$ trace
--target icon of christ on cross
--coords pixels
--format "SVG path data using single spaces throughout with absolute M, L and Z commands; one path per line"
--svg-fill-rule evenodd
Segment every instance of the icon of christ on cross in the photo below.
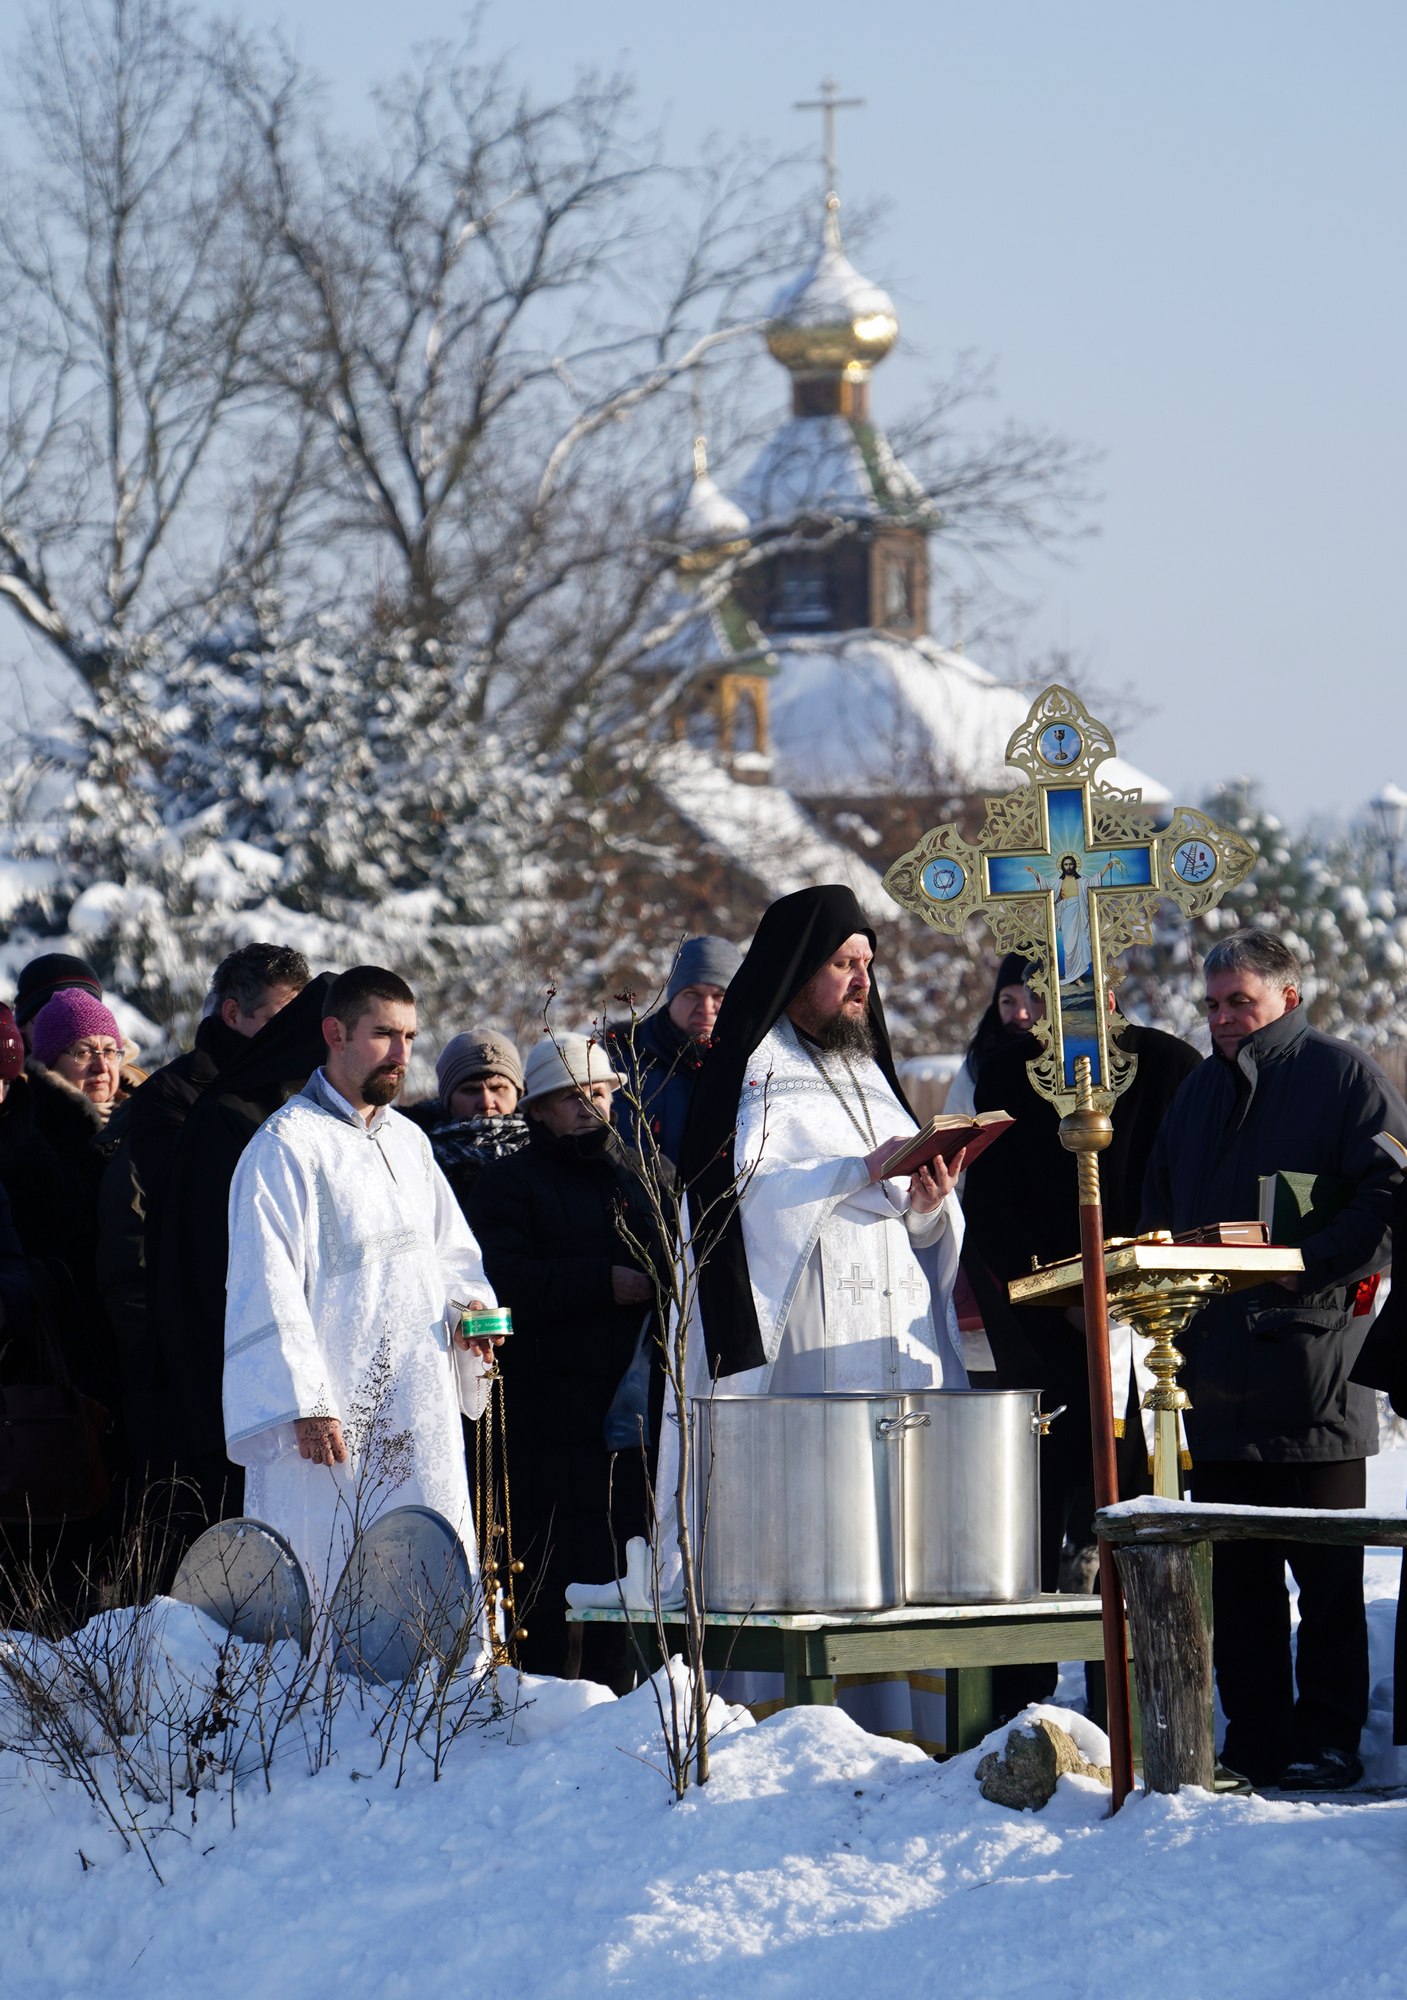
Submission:
M 987 854 L 984 887 L 989 901 L 1040 894 L 1048 899 L 1047 933 L 1059 987 L 1064 1067 L 1072 1081 L 1074 1061 L 1083 1053 L 1091 1056 L 1095 1076 L 1102 1073 L 1101 998 L 1095 967 L 1100 958 L 1098 904 L 1100 893 L 1152 886 L 1154 879 L 1151 842 L 1132 843 L 1116 847 L 1095 844 L 1089 832 L 1085 786 L 1042 787 L 1045 841 L 1041 851 Z
M 1048 1002 L 1035 1027 L 1041 1053 L 1025 1065 L 1031 1087 L 1060 1111 L 1060 1143 L 1077 1156 L 1080 1235 L 1079 1294 L 1084 1314 L 1095 1497 L 1101 1509 L 1119 1499 L 1099 1157 L 1114 1135 L 1116 1101 L 1132 1080 L 1138 1057 L 1118 1045 L 1121 1018 L 1113 1006 L 1117 959 L 1134 944 L 1152 942 L 1159 903 L 1166 899 L 1188 916 L 1204 913 L 1251 874 L 1257 852 L 1246 840 L 1191 807 L 1170 807 L 1158 817 L 1144 810 L 1142 792 L 1106 785 L 1096 773 L 1116 755 L 1113 735 L 1070 690 L 1056 684 L 1043 691 L 1007 744 L 1007 763 L 1026 779 L 999 798 L 988 797 L 986 818 L 975 844 L 956 822 L 930 829 L 885 875 L 887 892 L 934 929 L 962 937 L 973 918 L 985 919 L 995 947 L 1035 961 L 1030 983 Z M 1122 1592 L 1111 1548 L 1100 1540 L 1101 1609 L 1115 1811 L 1133 1785 Z M 1175 1429 L 1162 1463 L 1177 1462 Z

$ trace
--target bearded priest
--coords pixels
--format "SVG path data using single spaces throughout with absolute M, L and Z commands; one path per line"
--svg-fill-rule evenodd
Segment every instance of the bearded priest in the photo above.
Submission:
M 952 1296 L 964 1232 L 956 1186 L 964 1155 L 918 1171 L 904 1187 L 884 1177 L 884 1163 L 917 1129 L 895 1071 L 880 995 L 871 976 L 877 941 L 851 889 L 833 884 L 797 892 L 769 906 L 722 1004 L 686 1125 L 679 1167 L 690 1207 L 698 1308 L 691 1331 L 690 1382 L 696 1395 L 713 1379 L 723 1394 L 774 1395 L 968 1388 Z M 861 1727 L 938 1750 L 945 1736 L 945 1683 L 939 1672 L 914 1672 L 894 1681 L 868 1675 L 836 1678 L 836 1700 Z M 783 1703 L 781 1675 L 734 1671 L 723 1675 L 716 1692 L 750 1706 L 759 1720 Z M 661 1572 L 667 1591 L 679 1589 L 679 1558 L 668 1501 L 662 1501 Z M 657 1491 L 672 1495 L 677 1467 L 676 1425 L 663 1425 Z
M 850 888 L 832 885 L 799 891 L 770 905 L 723 1003 L 693 1100 L 680 1163 L 693 1225 L 702 1347 L 707 1374 L 728 1394 L 782 1394 L 968 1387 L 951 1297 L 964 1232 L 955 1184 L 963 1157 L 921 1169 L 903 1186 L 885 1179 L 884 1163 L 917 1129 L 896 1073 L 880 996 L 871 976 L 877 940 Z
M 379 967 L 355 967 L 333 981 L 324 1004 L 325 1061 L 303 1088 L 267 1119 L 243 1154 L 231 1188 L 224 1383 L 227 1453 L 246 1468 L 246 1510 L 287 1536 L 316 1601 L 336 1586 L 356 1535 L 384 1510 L 418 1503 L 439 1511 L 459 1537 L 478 1573 L 460 1414 L 478 1418 L 486 1403 L 491 1344 L 463 1341 L 453 1300 L 480 1308 L 496 1304 L 475 1239 L 421 1129 L 390 1107 L 403 1083 L 417 1029 L 414 993 L 399 976 Z

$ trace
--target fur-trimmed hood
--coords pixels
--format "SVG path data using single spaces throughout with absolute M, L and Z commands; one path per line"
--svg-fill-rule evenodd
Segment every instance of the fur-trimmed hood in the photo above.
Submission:
M 72 1271 L 88 1307 L 97 1303 L 93 1285 L 98 1188 L 117 1141 L 81 1092 L 31 1058 L 22 1074 L 11 1081 L 0 1109 L 0 1182 L 8 1194 L 14 1220 L 27 1256 L 61 1261 Z
M 81 1090 L 31 1055 L 26 1060 L 24 1075 L 33 1092 L 35 1126 L 60 1150 L 79 1149 L 106 1143 L 108 1114 L 94 1104 Z M 126 1092 L 120 1092 L 109 1111 L 125 1098 Z

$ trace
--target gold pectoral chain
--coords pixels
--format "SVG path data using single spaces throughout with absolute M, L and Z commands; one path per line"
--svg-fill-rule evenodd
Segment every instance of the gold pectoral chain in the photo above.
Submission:
M 870 1150 L 875 1149 L 879 1144 L 863 1091 L 847 1057 L 842 1053 L 841 1060 L 854 1087 L 865 1122 L 862 1126 L 843 1093 L 814 1050 L 798 1035 L 798 1039 L 809 1059 L 838 1100 L 863 1142 L 868 1137 Z

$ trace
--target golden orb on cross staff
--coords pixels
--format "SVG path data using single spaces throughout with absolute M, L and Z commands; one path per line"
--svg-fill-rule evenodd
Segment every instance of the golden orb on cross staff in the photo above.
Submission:
M 1032 1025 L 1042 1051 L 1027 1068 L 1034 1088 L 1061 1112 L 1061 1143 L 1078 1157 L 1081 1258 L 1011 1285 L 1012 1297 L 1065 1295 L 1059 1303 L 1082 1301 L 1085 1314 L 1097 1506 L 1118 1501 L 1106 1261 L 1117 1252 L 1104 1242 L 1098 1154 L 1111 1142 L 1116 1101 L 1133 1080 L 1137 1060 L 1117 1043 L 1125 1022 L 1113 1004 L 1121 956 L 1136 943 L 1151 943 L 1158 906 L 1168 900 L 1189 917 L 1208 910 L 1249 873 L 1257 856 L 1249 842 L 1194 809 L 1176 808 L 1161 828 L 1137 791 L 1100 782 L 1096 772 L 1117 754 L 1112 734 L 1070 690 L 1054 684 L 1040 695 L 1007 746 L 1006 761 L 1025 781 L 987 802 L 986 822 L 974 845 L 952 824 L 932 829 L 886 873 L 885 888 L 895 901 L 939 931 L 960 937 L 970 919 L 984 919 L 1000 952 L 1017 952 L 1035 964 L 1029 984 L 1047 1003 L 1044 1018 Z M 1123 1594 L 1111 1550 L 1101 1539 L 1099 1556 L 1115 1811 L 1133 1786 Z M 1159 1337 L 1155 1416 L 1162 1486 L 1176 1492 L 1178 1415 L 1187 1398 L 1171 1379 L 1182 1359 L 1171 1345 L 1169 1312 L 1151 1309 L 1142 1315 L 1149 1337 Z M 1206 1284 L 1192 1281 L 1215 1256 L 1210 1250 L 1173 1248 L 1162 1257 L 1161 1280 L 1174 1265 L 1187 1274 L 1186 1297 L 1203 1300 L 1222 1283 L 1217 1270 Z M 1135 1325 L 1142 1268 L 1136 1257 L 1133 1283 L 1116 1278 L 1120 1309 Z

